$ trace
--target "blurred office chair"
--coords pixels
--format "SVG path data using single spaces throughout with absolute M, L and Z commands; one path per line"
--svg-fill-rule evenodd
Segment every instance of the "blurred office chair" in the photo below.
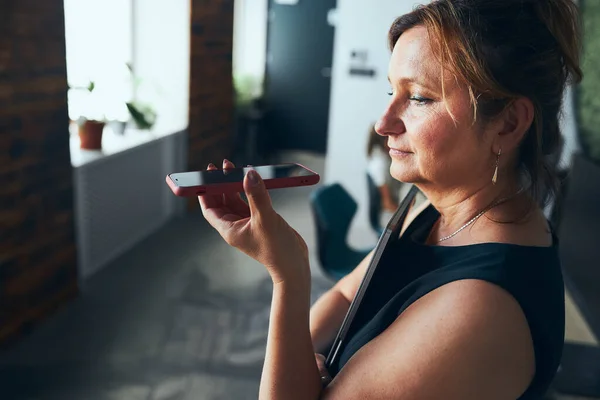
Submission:
M 382 207 L 381 204 L 382 200 L 380 191 L 370 174 L 367 172 L 366 174 L 368 191 L 369 211 L 369 222 L 371 226 L 375 232 L 377 236 L 381 236 L 384 230 L 380 223 Z
M 312 192 L 310 199 L 313 216 L 315 221 L 317 237 L 318 255 L 321 266 L 326 274 L 337 281 L 353 270 L 371 250 L 355 250 L 348 245 L 346 240 L 351 222 L 357 210 L 357 204 L 348 193 L 339 183 L 323 186 Z

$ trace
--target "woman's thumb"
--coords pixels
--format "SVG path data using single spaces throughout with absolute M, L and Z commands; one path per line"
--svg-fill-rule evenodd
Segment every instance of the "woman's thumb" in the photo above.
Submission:
M 265 187 L 264 182 L 258 173 L 254 170 L 250 170 L 246 175 L 244 182 L 244 190 L 247 196 L 250 209 L 252 215 L 260 215 L 269 212 L 272 208 L 270 197 Z
M 323 387 L 327 386 L 331 381 L 332 380 L 330 375 L 325 365 L 326 361 L 326 357 L 321 354 L 315 354 L 315 356 L 319 373 Z

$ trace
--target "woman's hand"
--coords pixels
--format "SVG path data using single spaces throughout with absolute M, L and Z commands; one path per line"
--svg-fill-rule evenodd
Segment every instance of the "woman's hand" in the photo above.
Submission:
M 198 196 L 203 215 L 207 220 L 231 246 L 235 247 L 264 265 L 267 269 L 274 283 L 278 283 L 289 280 L 293 281 L 299 278 L 306 278 L 310 276 L 307 245 L 299 234 L 273 209 L 270 197 L 260 176 L 256 171 L 252 170 L 244 177 L 243 187 L 248 199 L 248 204 L 243 200 L 239 193 L 230 193 L 222 195 L 212 195 Z M 234 164 L 224 159 L 223 169 L 235 168 Z M 217 169 L 213 164 L 209 164 L 208 169 L 212 170 Z
M 315 357 L 317 364 L 317 366 L 319 371 L 319 375 L 321 379 L 322 386 L 325 387 L 330 383 L 332 379 L 325 365 L 326 360 L 325 356 L 321 354 L 315 353 Z

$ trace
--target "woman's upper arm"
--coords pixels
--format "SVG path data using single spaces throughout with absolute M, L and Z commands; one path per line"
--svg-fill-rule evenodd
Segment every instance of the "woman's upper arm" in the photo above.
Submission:
M 334 285 L 333 289 L 339 291 L 349 303 L 351 303 L 356 293 L 365 274 L 370 261 L 373 255 L 374 251 L 371 251 L 352 272 L 347 275 L 341 279 Z
M 384 399 L 414 400 L 443 398 L 450 400 L 488 399 L 493 400 L 516 399 L 526 390 L 535 372 L 535 359 L 528 324 L 520 307 L 514 298 L 501 288 L 487 282 L 475 280 L 464 280 L 447 284 L 433 291 L 414 303 L 385 331 L 363 347 L 352 357 L 322 394 L 323 400 Z

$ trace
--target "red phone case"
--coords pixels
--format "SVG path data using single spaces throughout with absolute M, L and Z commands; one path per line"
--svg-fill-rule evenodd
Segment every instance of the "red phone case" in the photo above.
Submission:
M 203 195 L 243 192 L 243 183 L 239 182 L 196 186 L 190 187 L 179 187 L 174 183 L 169 173 L 166 178 L 166 182 L 175 195 L 183 197 L 191 197 Z M 274 189 L 315 185 L 320 181 L 320 176 L 315 172 L 301 164 L 295 164 L 313 173 L 315 175 L 281 178 L 265 179 L 264 182 L 267 189 Z

